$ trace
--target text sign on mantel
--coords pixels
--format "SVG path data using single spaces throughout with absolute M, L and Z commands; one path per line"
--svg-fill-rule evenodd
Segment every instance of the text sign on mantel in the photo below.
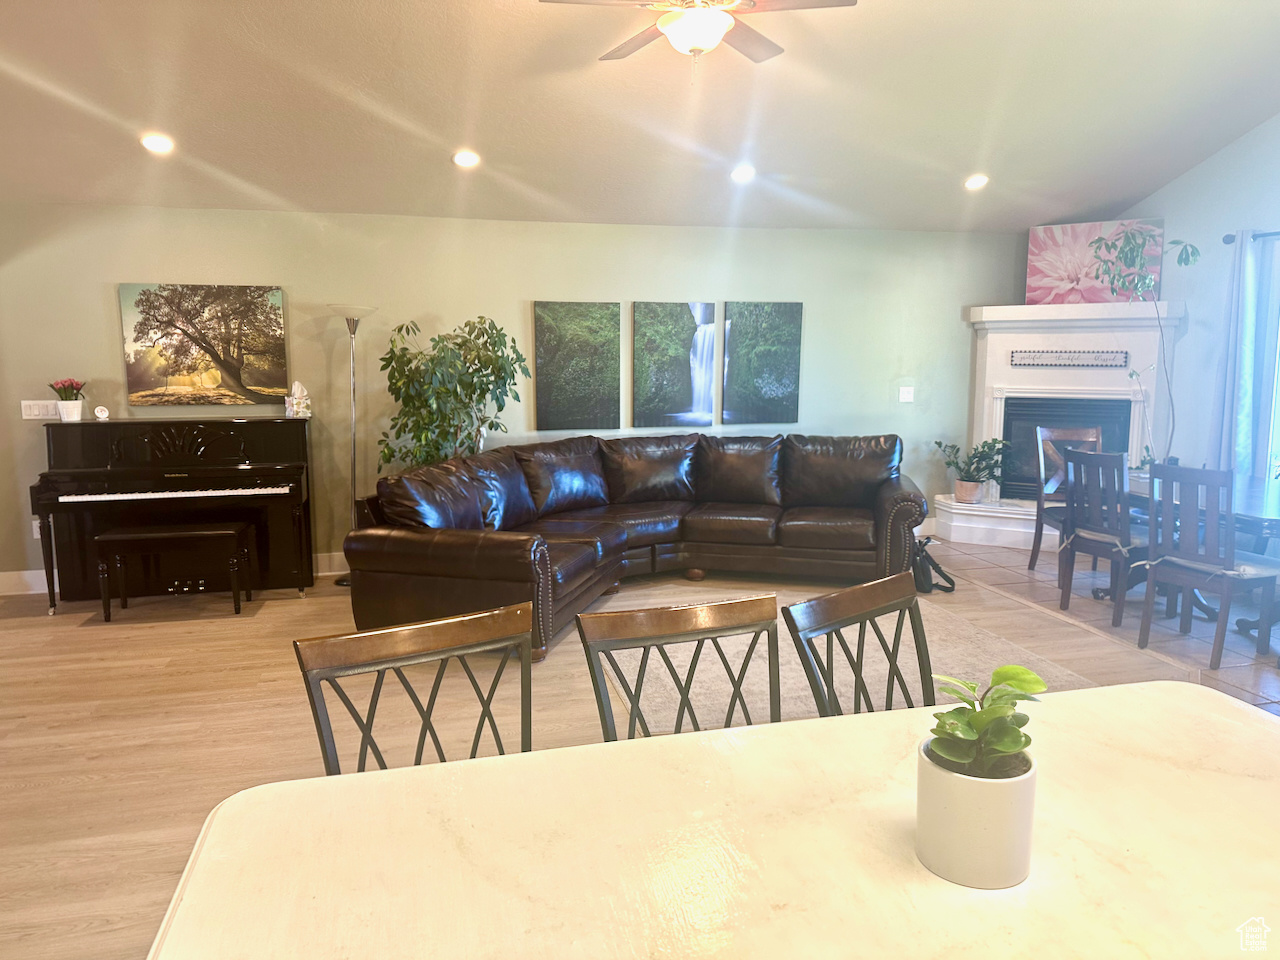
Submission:
M 1129 351 L 1125 350 L 1012 350 L 1011 355 L 1011 366 L 1016 367 L 1070 367 L 1093 368 L 1119 368 L 1124 369 L 1129 367 Z

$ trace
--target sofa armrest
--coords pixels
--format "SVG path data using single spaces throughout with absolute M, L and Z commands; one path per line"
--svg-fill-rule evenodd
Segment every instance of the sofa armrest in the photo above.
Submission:
M 378 526 L 350 532 L 344 542 L 344 553 L 351 571 L 415 574 L 427 576 L 540 583 L 539 564 L 545 566 L 546 543 L 540 535 L 505 531 L 442 529 L 390 526 Z
M 927 501 L 915 483 L 904 475 L 884 482 L 877 492 L 875 507 L 877 560 L 881 575 L 888 576 L 905 571 L 910 567 L 915 528 L 926 518 L 928 511 Z

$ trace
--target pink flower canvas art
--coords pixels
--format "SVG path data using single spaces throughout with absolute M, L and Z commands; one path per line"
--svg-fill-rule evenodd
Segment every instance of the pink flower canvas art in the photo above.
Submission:
M 1159 275 L 1163 249 L 1163 220 L 1150 220 L 1093 222 L 1035 227 L 1030 230 L 1026 290 L 1026 304 L 1097 303 L 1128 300 L 1123 291 L 1113 295 L 1110 284 L 1096 277 L 1098 262 L 1090 243 L 1099 238 L 1109 238 L 1135 223 L 1147 229 L 1150 235 L 1147 249 L 1149 270 L 1156 278 L 1155 297 L 1159 295 Z

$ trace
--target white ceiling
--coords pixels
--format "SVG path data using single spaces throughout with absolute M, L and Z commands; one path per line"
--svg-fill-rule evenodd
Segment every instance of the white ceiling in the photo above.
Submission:
M 63 201 L 624 223 L 1000 230 L 1120 211 L 1280 110 L 1280 0 L 863 0 L 855 7 L 752 15 L 749 22 L 787 50 L 758 66 L 725 46 L 694 63 L 659 40 L 626 60 L 602 63 L 595 58 L 655 20 L 649 10 L 499 0 L 0 0 L 0 201 Z M 136 143 L 147 127 L 175 136 L 179 151 L 166 161 L 150 157 Z M 741 158 L 753 161 L 761 176 L 745 189 L 730 183 L 728 172 Z M 468 173 L 452 166 L 449 155 L 464 144 L 483 155 L 482 166 Z M 967 195 L 960 181 L 979 169 L 993 178 L 986 192 Z

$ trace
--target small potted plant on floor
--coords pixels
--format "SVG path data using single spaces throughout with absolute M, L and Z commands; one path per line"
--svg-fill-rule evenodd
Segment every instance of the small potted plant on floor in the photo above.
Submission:
M 944 444 L 940 441 L 935 441 L 935 446 L 942 452 L 946 466 L 955 471 L 956 477 L 954 487 L 955 500 L 960 503 L 977 503 L 982 501 L 982 483 L 1001 480 L 1002 458 L 1010 443 L 994 438 L 979 443 L 966 455 L 961 455 L 961 448 L 955 444 Z
M 83 392 L 84 382 L 71 378 L 66 378 L 55 381 L 49 385 L 59 398 L 57 403 L 60 419 L 64 422 L 82 420 Z
M 940 675 L 940 691 L 958 697 L 963 703 L 947 711 L 933 714 L 938 722 L 918 749 L 918 771 L 916 850 L 921 863 L 935 874 L 950 881 L 975 888 L 998 889 L 1020 884 L 1029 873 L 1036 772 L 1035 761 L 1025 752 L 1032 739 L 1023 730 L 1029 718 L 1015 709 L 1020 701 L 1036 701 L 1034 694 L 1045 691 L 1046 685 L 1038 675 L 1023 666 L 1007 665 L 994 670 L 988 688 L 979 695 L 977 684 Z

